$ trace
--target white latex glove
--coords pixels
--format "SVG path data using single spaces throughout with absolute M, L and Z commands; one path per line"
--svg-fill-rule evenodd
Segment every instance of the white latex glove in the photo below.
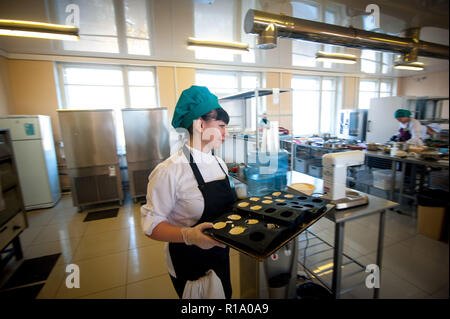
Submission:
M 215 246 L 219 246 L 220 247 L 225 248 L 225 245 L 221 244 L 210 237 L 202 233 L 204 229 L 212 228 L 214 224 L 205 222 L 198 225 L 194 227 L 181 227 L 181 231 L 183 239 L 186 245 L 191 245 L 193 244 L 203 249 L 209 249 Z

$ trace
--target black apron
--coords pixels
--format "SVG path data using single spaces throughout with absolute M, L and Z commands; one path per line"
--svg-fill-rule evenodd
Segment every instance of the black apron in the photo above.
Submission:
M 194 245 L 187 245 L 183 243 L 169 243 L 169 252 L 175 272 L 176 278 L 171 277 L 178 295 L 181 298 L 187 280 L 193 281 L 203 277 L 209 269 L 213 269 L 214 271 L 221 280 L 226 299 L 231 299 L 231 287 L 229 257 L 229 247 L 223 248 L 216 246 L 210 249 L 202 249 Z M 231 208 L 237 197 L 234 190 L 230 186 L 228 176 L 216 159 L 217 163 L 225 174 L 224 179 L 205 183 L 202 176 L 187 147 L 183 145 L 183 152 L 188 160 L 204 199 L 204 210 L 200 219 L 194 226 L 204 222 L 210 222 L 224 213 Z

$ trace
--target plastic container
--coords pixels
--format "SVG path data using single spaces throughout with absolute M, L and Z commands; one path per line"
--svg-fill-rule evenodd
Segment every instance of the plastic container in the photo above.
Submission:
M 418 205 L 418 213 L 417 228 L 419 233 L 435 240 L 442 240 L 448 237 L 448 222 L 446 222 L 449 204 L 448 201 L 449 192 L 441 190 L 426 190 L 417 195 Z
M 308 172 L 309 165 L 311 164 L 312 160 L 312 158 L 296 158 L 294 164 L 294 169 L 299 172 L 307 174 Z
M 315 177 L 322 178 L 322 176 L 323 166 L 315 165 L 310 165 L 308 170 L 308 174 L 311 175 Z
M 392 170 L 373 170 L 372 175 L 373 173 L 373 186 L 380 189 L 386 190 L 390 190 L 392 185 Z M 400 172 L 397 172 L 396 177 L 395 185 L 395 189 L 399 189 L 402 182 L 402 176 Z

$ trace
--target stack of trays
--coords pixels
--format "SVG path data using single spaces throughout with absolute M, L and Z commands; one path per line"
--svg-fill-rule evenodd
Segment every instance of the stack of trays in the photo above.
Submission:
M 236 202 L 232 210 L 213 221 L 214 227 L 205 231 L 211 237 L 253 257 L 261 260 L 269 256 L 334 208 L 328 200 L 278 191 L 259 197 L 252 197 Z

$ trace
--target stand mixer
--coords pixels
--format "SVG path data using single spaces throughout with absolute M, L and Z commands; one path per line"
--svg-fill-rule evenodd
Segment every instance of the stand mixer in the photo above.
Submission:
M 349 151 L 347 152 L 330 153 L 323 155 L 322 159 L 323 169 L 323 180 L 324 184 L 323 189 L 324 193 L 323 198 L 331 200 L 336 206 L 336 209 L 343 209 L 368 204 L 368 197 L 359 193 L 359 192 L 347 190 L 346 187 L 347 167 L 364 164 L 364 153 L 361 151 Z

